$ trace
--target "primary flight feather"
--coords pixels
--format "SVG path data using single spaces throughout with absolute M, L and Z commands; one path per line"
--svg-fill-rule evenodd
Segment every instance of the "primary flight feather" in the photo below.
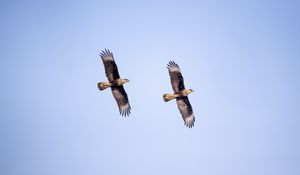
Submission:
M 112 93 L 117 103 L 119 109 L 120 115 L 125 116 L 129 116 L 131 108 L 130 106 L 128 97 L 126 92 L 123 86 L 125 83 L 129 82 L 129 80 L 120 78 L 117 65 L 116 65 L 113 54 L 107 49 L 106 49 L 100 53 L 100 56 L 103 62 L 105 69 L 106 76 L 108 80 L 108 82 L 99 82 L 98 85 L 99 90 L 103 90 L 110 87 L 112 91 Z
M 177 105 L 180 112 L 184 121 L 185 125 L 186 126 L 190 128 L 194 127 L 195 118 L 192 107 L 189 101 L 188 96 L 194 90 L 190 89 L 186 89 L 184 85 L 184 80 L 180 69 L 178 65 L 174 61 L 170 61 L 168 64 L 167 68 L 169 72 L 171 83 L 174 93 L 170 94 L 164 94 L 163 97 L 164 101 L 167 102 L 173 99 L 176 99 Z

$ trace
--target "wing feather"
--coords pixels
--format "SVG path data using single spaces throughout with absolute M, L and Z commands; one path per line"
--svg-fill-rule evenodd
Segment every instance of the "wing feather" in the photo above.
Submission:
M 170 77 L 172 86 L 174 92 L 177 93 L 182 90 L 185 89 L 183 75 L 182 77 L 181 71 L 178 65 L 174 61 L 170 61 L 168 64 L 168 68 L 167 66 L 169 73 Z
M 117 65 L 116 64 L 112 53 L 107 49 L 103 50 L 100 54 L 101 57 L 105 68 L 105 72 L 109 82 L 111 82 L 116 79 L 120 78 Z
M 119 108 L 120 114 L 121 115 L 127 117 L 125 116 L 129 116 L 131 108 L 129 102 L 127 94 L 123 86 L 124 85 L 120 86 L 114 87 L 116 86 L 111 87 L 112 93 L 117 103 Z
M 194 125 L 195 120 L 195 116 L 194 116 L 192 107 L 189 101 L 188 97 L 180 97 L 176 99 L 178 108 L 181 114 L 184 121 L 185 125 L 186 126 L 190 128 L 192 128 Z

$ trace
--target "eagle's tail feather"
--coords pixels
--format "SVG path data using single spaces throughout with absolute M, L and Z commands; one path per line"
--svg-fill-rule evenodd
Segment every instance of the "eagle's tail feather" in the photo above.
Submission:
M 163 97 L 164 101 L 167 102 L 171 100 L 176 98 L 177 96 L 174 94 L 164 94 Z
M 107 82 L 99 82 L 98 85 L 99 90 L 103 90 L 109 87 L 111 87 L 111 83 Z

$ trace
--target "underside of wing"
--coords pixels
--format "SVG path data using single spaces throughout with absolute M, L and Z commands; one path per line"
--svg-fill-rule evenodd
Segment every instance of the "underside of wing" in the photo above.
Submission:
M 129 102 L 128 97 L 123 86 L 119 86 L 115 87 L 111 87 L 112 93 L 118 105 L 119 109 L 120 115 L 125 116 L 129 116 L 131 108 Z
M 194 125 L 195 120 L 195 116 L 194 116 L 192 107 L 189 101 L 188 97 L 181 97 L 176 99 L 179 110 L 183 118 L 185 125 L 186 126 L 190 128 L 192 128 Z
M 185 89 L 183 75 L 182 77 L 181 71 L 178 65 L 174 61 L 170 61 L 168 64 L 167 68 L 168 68 L 169 73 L 170 77 L 173 90 L 175 93 L 180 91 L 184 89 Z
M 106 76 L 107 76 L 109 82 L 110 82 L 116 79 L 120 78 L 118 71 L 117 65 L 116 64 L 112 53 L 107 49 L 103 50 L 100 54 L 100 55 L 104 64 Z

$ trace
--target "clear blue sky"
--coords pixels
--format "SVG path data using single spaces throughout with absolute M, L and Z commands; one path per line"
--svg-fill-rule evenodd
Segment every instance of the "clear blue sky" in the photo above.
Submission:
M 269 1 L 264 0 L 244 1 L 233 0 L 229 1 L 152 1 L 0 1 L 1 88 L 0 137 L 0 174 L 7 175 L 141 175 L 164 175 L 169 174 L 212 175 L 300 175 L 300 169 L 300 32 L 300 2 L 295 0 Z M 106 80 L 103 66 L 98 54 L 103 48 L 109 48 L 114 54 L 121 76 L 131 81 L 125 85 L 132 107 L 132 114 L 129 119 L 119 116 L 117 106 L 109 90 L 101 92 L 97 89 L 97 82 Z M 166 66 L 169 60 L 175 60 L 182 69 L 186 87 L 196 90 L 189 96 L 196 118 L 195 128 L 191 129 L 185 128 L 175 102 L 164 103 L 161 94 L 172 91 Z

